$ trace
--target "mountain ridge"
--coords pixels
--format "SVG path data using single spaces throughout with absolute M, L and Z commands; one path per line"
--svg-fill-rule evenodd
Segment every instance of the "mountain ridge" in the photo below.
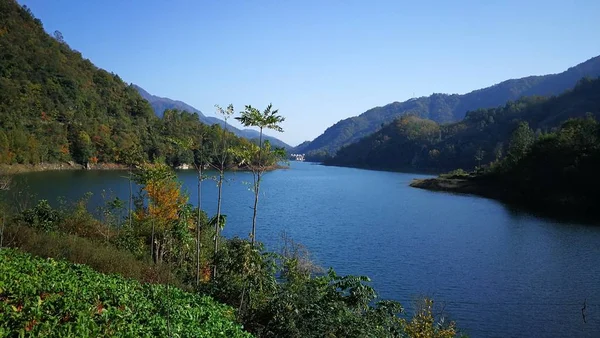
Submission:
M 587 60 L 560 73 L 541 75 L 534 75 L 516 79 L 509 79 L 488 87 L 474 90 L 465 94 L 444 94 L 438 93 L 401 102 L 397 101 L 381 106 L 374 107 L 357 116 L 350 117 L 339 121 L 325 130 L 321 135 L 308 143 L 304 143 L 293 149 L 294 152 L 311 154 L 316 157 L 333 154 L 343 146 L 353 143 L 379 130 L 383 124 L 389 123 L 400 116 L 410 114 L 442 123 L 456 122 L 463 118 L 468 111 L 496 107 L 524 96 L 546 96 L 557 95 L 574 86 L 581 77 L 600 77 L 600 55 Z
M 532 96 L 523 97 L 499 107 L 469 111 L 461 122 L 443 124 L 411 115 L 401 116 L 378 131 L 354 143 L 342 147 L 335 156 L 324 161 L 325 164 L 343 166 L 405 171 L 442 172 L 457 169 L 471 170 L 483 164 L 496 162 L 511 151 L 513 133 L 521 123 L 526 123 L 532 134 L 543 135 L 556 129 L 570 119 L 592 117 L 600 119 L 600 79 L 582 78 L 574 88 L 559 95 L 550 97 Z
M 219 124 L 222 128 L 226 122 L 218 118 L 204 115 L 200 110 L 182 101 L 154 95 L 150 93 L 138 85 L 132 83 L 133 88 L 135 88 L 141 96 L 149 102 L 157 116 L 161 117 L 165 110 L 170 109 L 175 109 L 185 111 L 192 113 L 197 113 L 201 122 L 208 125 Z M 251 140 L 259 138 L 259 132 L 252 129 L 240 129 L 228 124 L 227 129 L 236 135 Z M 275 137 L 263 134 L 263 138 L 270 141 L 273 146 L 282 147 L 287 150 L 293 147 Z

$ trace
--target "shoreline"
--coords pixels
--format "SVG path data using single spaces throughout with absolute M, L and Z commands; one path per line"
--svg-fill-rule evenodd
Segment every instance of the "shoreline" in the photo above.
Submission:
M 0 166 L 0 170 L 1 170 L 9 174 L 17 174 L 34 172 L 55 171 L 61 171 L 66 170 L 70 171 L 75 170 L 127 170 L 128 168 L 126 165 L 114 163 L 106 163 L 90 164 L 88 168 L 80 164 L 66 162 L 64 163 L 48 163 L 32 165 L 30 164 L 22 164 L 4 165 Z
M 505 186 L 495 183 L 479 179 L 467 178 L 451 178 L 435 177 L 437 178 L 413 179 L 409 185 L 410 187 L 437 192 L 467 195 L 471 195 L 495 200 L 502 203 L 511 209 L 529 213 L 539 217 L 565 222 L 578 222 L 596 226 L 600 225 L 600 213 L 591 210 L 584 206 L 579 206 L 571 204 L 563 204 L 550 200 L 540 200 L 529 198 L 524 194 L 518 191 L 514 191 L 509 189 Z
M 26 164 L 0 165 L 0 171 L 10 175 L 36 172 L 55 171 L 74 171 L 78 170 L 91 171 L 118 170 L 125 171 L 129 169 L 127 165 L 115 163 L 105 163 L 91 164 L 87 167 L 80 164 L 66 162 L 64 163 L 48 163 L 32 165 Z M 266 171 L 272 171 L 280 169 L 290 169 L 290 166 L 277 165 L 266 168 Z M 231 168 L 225 171 L 245 172 L 250 170 L 242 168 Z M 186 168 L 172 168 L 177 171 L 181 171 L 196 170 L 193 166 Z

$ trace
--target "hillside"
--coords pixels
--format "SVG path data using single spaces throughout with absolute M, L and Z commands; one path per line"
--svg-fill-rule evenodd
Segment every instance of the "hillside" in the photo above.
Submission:
M 436 191 L 473 194 L 501 200 L 509 204 L 534 210 L 545 215 L 562 218 L 569 220 L 573 219 L 598 224 L 600 213 L 597 207 L 600 196 L 600 181 L 597 176 L 600 169 L 600 125 L 594 117 L 569 119 L 554 131 L 537 136 L 526 122 L 521 122 L 512 134 L 506 156 L 493 162 L 490 166 L 480 168 L 468 174 L 463 171 L 458 171 L 435 178 L 413 180 L 412 187 Z
M 331 165 L 352 166 L 377 169 L 442 172 L 458 168 L 471 169 L 478 165 L 490 163 L 503 157 L 509 151 L 511 135 L 521 122 L 526 122 L 537 134 L 557 128 L 567 119 L 585 117 L 588 113 L 600 119 L 600 79 L 582 79 L 575 88 L 561 95 L 549 98 L 537 97 L 526 97 L 497 108 L 469 111 L 461 122 L 440 125 L 433 121 L 410 115 L 400 117 L 377 132 L 357 142 L 340 149 L 335 157 L 324 162 Z
M 135 88 L 122 81 L 118 75 L 108 72 L 95 66 L 78 52 L 70 48 L 59 32 L 52 37 L 44 31 L 41 21 L 35 18 L 29 9 L 11 0 L 0 0 L 0 164 L 30 164 L 75 162 L 85 165 L 97 163 L 127 163 L 133 161 L 163 159 L 170 165 L 189 163 L 194 159 L 191 150 L 180 149 L 173 144 L 172 138 L 195 138 L 204 130 L 210 142 L 221 136 L 213 128 L 202 125 L 198 119 L 199 115 L 173 110 L 161 118 L 156 117 L 151 107 Z M 233 143 L 243 142 L 231 135 Z
M 403 115 L 412 115 L 442 123 L 454 122 L 462 119 L 466 112 L 481 108 L 493 108 L 524 96 L 538 95 L 542 96 L 557 95 L 574 86 L 578 80 L 585 76 L 594 77 L 600 76 L 600 55 L 584 62 L 561 73 L 541 76 L 531 76 L 519 79 L 508 80 L 487 88 L 476 90 L 463 95 L 434 94 L 430 96 L 417 98 L 402 102 L 396 102 L 380 107 L 373 108 L 360 115 L 342 120 L 330 127 L 322 134 L 309 143 L 292 150 L 295 152 L 313 154 L 326 153 L 333 154 L 342 146 L 355 142 L 368 135 L 380 129 L 382 124 L 386 124 Z
M 191 294 L 176 288 L 152 284 L 144 284 L 115 275 L 100 274 L 86 266 L 48 259 L 37 258 L 13 249 L 1 249 L 0 254 L 0 311 L 0 336 L 26 336 L 44 336 L 77 337 L 120 336 L 153 337 L 161 336 L 230 337 L 252 337 L 241 329 L 241 325 L 235 323 L 234 310 L 226 305 L 219 304 L 209 297 Z
M 134 84 L 131 85 L 139 92 L 141 96 L 149 102 L 157 116 L 162 116 L 165 110 L 176 110 L 185 111 L 198 114 L 200 121 L 207 125 L 219 124 L 222 128 L 224 125 L 224 121 L 215 117 L 206 116 L 199 110 L 183 102 L 153 95 L 142 88 Z M 251 140 L 259 138 L 259 132 L 251 129 L 238 129 L 228 124 L 228 130 L 235 134 L 237 136 Z M 274 137 L 266 135 L 262 135 L 265 139 L 270 141 L 273 146 L 278 147 L 282 147 L 286 149 L 291 149 L 292 147 L 284 142 Z

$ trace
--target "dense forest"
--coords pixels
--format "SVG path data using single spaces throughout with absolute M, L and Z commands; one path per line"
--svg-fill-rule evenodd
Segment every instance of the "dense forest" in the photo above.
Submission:
M 547 98 L 535 96 L 522 98 L 497 108 L 475 110 L 468 112 L 463 120 L 457 123 L 441 124 L 412 115 L 403 116 L 384 127 L 379 131 L 339 150 L 336 156 L 324 162 L 330 165 L 351 166 L 376 169 L 418 171 L 442 172 L 459 168 L 469 170 L 501 159 L 510 149 L 510 141 L 512 133 L 522 122 L 526 122 L 537 137 L 560 127 L 563 122 L 570 118 L 584 117 L 588 114 L 600 118 L 600 79 L 585 78 L 579 81 L 575 88 L 557 96 Z
M 35 18 L 28 8 L 19 6 L 15 1 L 3 0 L 0 4 L 0 90 L 0 164 L 32 164 L 66 162 L 73 161 L 84 165 L 109 162 L 127 164 L 136 161 L 164 159 L 170 165 L 192 163 L 193 155 L 191 149 L 182 149 L 172 142 L 172 138 L 185 139 L 203 137 L 206 143 L 221 143 L 218 139 L 225 135 L 233 142 L 241 145 L 248 142 L 228 133 L 219 133 L 220 125 L 207 126 L 200 123 L 198 115 L 175 110 L 166 110 L 161 118 L 156 117 L 150 105 L 140 96 L 135 88 L 123 82 L 117 75 L 98 68 L 76 51 L 69 47 L 58 31 L 52 37 L 44 31 L 41 21 Z
M 546 96 L 557 95 L 574 86 L 582 77 L 590 77 L 594 78 L 600 76 L 600 55 L 569 69 L 561 73 L 541 76 L 531 76 L 519 79 L 508 80 L 487 88 L 476 90 L 463 95 L 453 94 L 452 95 L 436 93 L 426 97 L 413 98 L 404 102 L 395 102 L 379 107 L 372 108 L 358 116 L 352 117 L 339 121 L 314 140 L 300 145 L 293 149 L 293 153 L 306 153 L 309 160 L 319 161 L 336 153 L 342 146 L 351 144 L 379 130 L 383 124 L 388 124 L 403 115 L 411 115 L 441 123 L 446 123 L 459 121 L 464 118 L 466 112 L 482 108 L 491 108 L 506 104 L 509 101 L 517 100 L 524 96 Z
M 600 125 L 591 114 L 586 117 L 566 120 L 557 130 L 536 135 L 527 122 L 520 122 L 509 140 L 506 156 L 494 161 L 488 166 L 479 167 L 476 171 L 468 173 L 460 169 L 433 179 L 414 180 L 410 186 L 424 189 L 476 194 L 502 200 L 515 205 L 535 209 L 547 215 L 580 219 L 586 221 L 597 221 L 600 214 L 596 206 L 600 198 L 600 181 L 597 174 L 600 170 Z

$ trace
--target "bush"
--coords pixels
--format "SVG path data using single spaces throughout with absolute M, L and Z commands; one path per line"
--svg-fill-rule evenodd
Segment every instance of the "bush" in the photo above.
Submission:
M 142 282 L 148 282 L 157 283 L 169 281 L 176 284 L 176 278 L 171 275 L 166 265 L 158 266 L 151 263 L 139 260 L 129 252 L 120 250 L 111 245 L 101 244 L 78 236 L 55 233 L 48 233 L 25 226 L 11 225 L 5 229 L 5 244 L 44 258 L 49 257 L 56 259 L 64 259 L 74 263 L 85 264 L 102 273 L 116 273 L 128 278 L 132 278 Z
M 62 218 L 59 212 L 51 207 L 47 200 L 40 200 L 37 205 L 31 208 L 24 210 L 19 217 L 19 219 L 35 229 L 39 229 L 45 231 L 52 231 L 57 229 L 58 225 L 62 220 Z

